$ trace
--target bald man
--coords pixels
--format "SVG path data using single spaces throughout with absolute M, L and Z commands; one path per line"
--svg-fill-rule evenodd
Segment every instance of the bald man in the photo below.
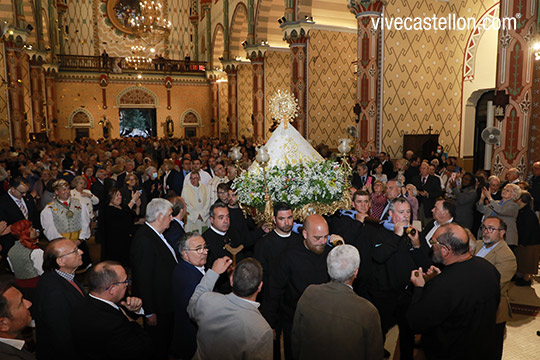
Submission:
M 326 220 L 320 215 L 309 215 L 304 222 L 304 228 L 302 233 L 304 240 L 293 245 L 284 252 L 277 268 L 270 276 L 269 297 L 263 314 L 274 330 L 282 328 L 284 336 L 284 347 L 286 359 L 292 359 L 291 338 L 292 327 L 294 315 L 298 301 L 304 291 L 309 285 L 326 283 L 330 280 L 328 275 L 326 261 L 330 248 L 327 244 L 329 229 Z
M 406 315 L 413 332 L 422 334 L 422 341 L 427 359 L 495 359 L 494 353 L 496 340 L 495 333 L 496 314 L 500 298 L 499 271 L 484 258 L 470 256 L 468 235 L 462 227 L 453 223 L 440 226 L 430 240 L 433 246 L 433 259 L 435 263 L 443 263 L 445 267 L 443 271 L 431 266 L 426 275 L 438 275 L 426 283 L 422 269 L 413 270 L 410 279 L 414 286 L 413 300 Z

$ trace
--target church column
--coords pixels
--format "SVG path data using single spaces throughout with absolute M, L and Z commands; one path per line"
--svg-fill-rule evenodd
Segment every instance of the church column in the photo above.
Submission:
M 315 22 L 309 21 L 297 21 L 292 23 L 285 22 L 280 25 L 284 33 L 284 40 L 288 42 L 291 50 L 291 91 L 298 101 L 299 109 L 297 118 L 293 123 L 302 136 L 307 137 L 308 128 L 307 105 L 308 92 L 307 85 L 307 45 L 309 36 L 309 32 Z
M 57 113 L 56 104 L 55 79 L 55 77 L 58 72 L 57 66 L 46 64 L 44 65 L 45 75 L 45 83 L 46 105 L 46 109 L 47 129 L 49 129 L 48 137 L 51 142 L 57 140 L 57 124 L 56 111 Z
M 26 143 L 27 137 L 25 117 L 25 109 L 24 92 L 22 76 L 22 62 L 28 61 L 28 57 L 17 44 L 22 44 L 27 40 L 19 41 L 20 34 L 15 34 L 16 30 L 12 30 L 13 33 L 5 43 L 6 49 L 7 71 L 8 94 L 9 102 L 9 113 L 11 121 L 11 142 L 14 147 L 22 147 Z
M 253 112 L 254 122 L 253 126 L 254 130 L 254 137 L 257 142 L 261 143 L 265 140 L 264 125 L 264 110 L 265 106 L 264 101 L 265 97 L 264 80 L 264 56 L 269 46 L 267 45 L 252 46 L 248 45 L 244 47 L 251 62 L 253 67 Z
M 201 4 L 203 15 L 203 17 L 206 17 L 206 59 L 208 68 L 217 66 L 217 64 L 212 64 L 212 31 L 211 10 L 212 0 L 201 0 Z
M 195 61 L 199 61 L 199 55 L 198 32 L 198 24 L 199 20 L 198 9 L 198 1 L 192 1 L 190 9 L 190 14 L 189 19 L 192 25 L 193 30 L 191 42 L 193 47 L 190 51 L 190 57 Z
M 215 71 L 207 71 L 206 76 L 210 83 L 211 108 L 212 119 L 211 117 L 212 129 L 212 137 L 219 137 L 220 130 L 219 125 L 220 120 L 219 113 L 219 86 L 217 81 L 219 78 L 219 73 L 221 72 Z
M 222 60 L 223 68 L 227 74 L 228 88 L 228 108 L 229 130 L 230 137 L 234 139 L 238 139 L 238 112 L 237 89 L 237 78 L 239 61 L 233 60 Z
M 46 130 L 46 124 L 44 115 L 44 111 L 45 97 L 43 85 L 43 71 L 42 64 L 41 60 L 31 60 L 30 63 L 31 92 L 32 106 L 32 112 L 33 126 L 34 132 L 41 132 Z
M 348 5 L 349 10 L 356 16 L 358 28 L 357 47 L 357 89 L 356 100 L 357 108 L 361 111 L 357 114 L 359 121 L 359 135 L 358 139 L 359 151 L 366 150 L 376 150 L 377 146 L 377 130 L 378 124 L 379 104 L 382 99 L 378 98 L 379 86 L 378 81 L 379 73 L 381 38 L 381 30 L 374 28 L 375 19 L 381 16 L 384 6 L 383 1 L 373 1 L 367 2 L 360 0 L 349 0 Z

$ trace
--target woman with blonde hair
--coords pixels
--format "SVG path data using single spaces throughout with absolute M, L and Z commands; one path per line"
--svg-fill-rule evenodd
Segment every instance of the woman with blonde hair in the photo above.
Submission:
M 90 190 L 87 190 L 87 180 L 82 176 L 77 176 L 72 180 L 71 185 L 72 188 L 70 192 L 71 197 L 78 199 L 82 206 L 86 206 L 91 217 L 92 221 L 94 218 L 93 206 L 99 205 L 99 198 L 92 194 Z

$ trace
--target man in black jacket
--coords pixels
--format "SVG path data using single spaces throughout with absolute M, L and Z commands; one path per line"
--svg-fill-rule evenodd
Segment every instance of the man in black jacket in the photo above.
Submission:
M 83 288 L 74 279 L 76 270 L 82 263 L 82 252 L 76 245 L 74 241 L 66 239 L 60 239 L 50 242 L 44 254 L 43 265 L 44 274 L 40 278 L 36 289 L 34 305 L 34 312 L 36 323 L 37 355 L 38 360 L 54 360 L 61 359 L 70 360 L 78 357 L 73 344 L 73 336 L 70 325 L 70 317 L 73 309 L 84 301 Z
M 540 161 L 538 161 L 533 164 L 532 169 L 533 174 L 529 182 L 530 186 L 530 190 L 529 190 L 534 200 L 534 211 L 536 212 L 540 211 Z
M 130 258 L 132 266 L 133 288 L 134 295 L 142 299 L 145 316 L 145 322 L 146 328 L 152 337 L 155 347 L 155 353 L 152 359 L 166 359 L 169 351 L 173 327 L 172 284 L 172 274 L 177 262 L 175 251 L 163 236 L 163 232 L 168 228 L 172 218 L 172 205 L 168 200 L 156 198 L 148 204 L 146 212 L 146 221 L 136 233 L 132 242 Z
M 151 357 L 151 341 L 149 336 L 137 322 L 133 320 L 134 315 L 142 315 L 142 300 L 135 297 L 128 297 L 124 299 L 129 282 L 125 269 L 118 262 L 107 261 L 98 264 L 90 270 L 87 276 L 89 288 L 89 294 L 84 301 L 74 309 L 71 318 L 72 329 L 77 353 L 81 359 L 122 359 L 143 360 Z
M 417 189 L 418 193 L 418 199 L 419 205 L 418 218 L 422 221 L 422 225 L 425 226 L 432 220 L 432 210 L 435 204 L 435 202 L 443 193 L 440 181 L 438 177 L 429 174 L 429 165 L 427 162 L 423 162 L 420 166 L 420 174 L 413 178 L 411 182 Z

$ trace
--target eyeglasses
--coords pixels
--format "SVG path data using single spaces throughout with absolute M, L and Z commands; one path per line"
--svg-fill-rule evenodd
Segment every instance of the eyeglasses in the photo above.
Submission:
M 106 290 L 109 290 L 112 286 L 126 284 L 124 285 L 129 285 L 129 284 L 131 281 L 131 279 L 127 278 L 127 279 L 121 282 L 116 282 L 112 283 L 109 287 L 106 288 Z
M 73 250 L 65 254 L 59 256 L 58 258 L 60 258 L 73 254 L 78 252 L 79 248 L 76 246 Z
M 494 231 L 498 231 L 502 230 L 501 228 L 487 227 L 483 225 L 482 226 L 481 224 L 480 229 L 482 232 L 487 231 L 489 233 L 493 233 Z
M 16 188 L 12 188 L 15 190 L 22 196 L 25 196 L 27 193 L 27 191 L 21 192 L 23 191 L 21 191 Z
M 433 239 L 430 239 L 429 242 L 432 245 L 438 244 L 438 245 L 442 246 L 449 247 L 447 244 L 441 243 Z
M 199 247 L 192 249 L 188 249 L 190 248 L 184 249 L 187 251 L 194 251 L 198 254 L 202 254 L 206 251 L 208 251 L 208 247 L 206 246 L 202 246 L 204 247 Z

